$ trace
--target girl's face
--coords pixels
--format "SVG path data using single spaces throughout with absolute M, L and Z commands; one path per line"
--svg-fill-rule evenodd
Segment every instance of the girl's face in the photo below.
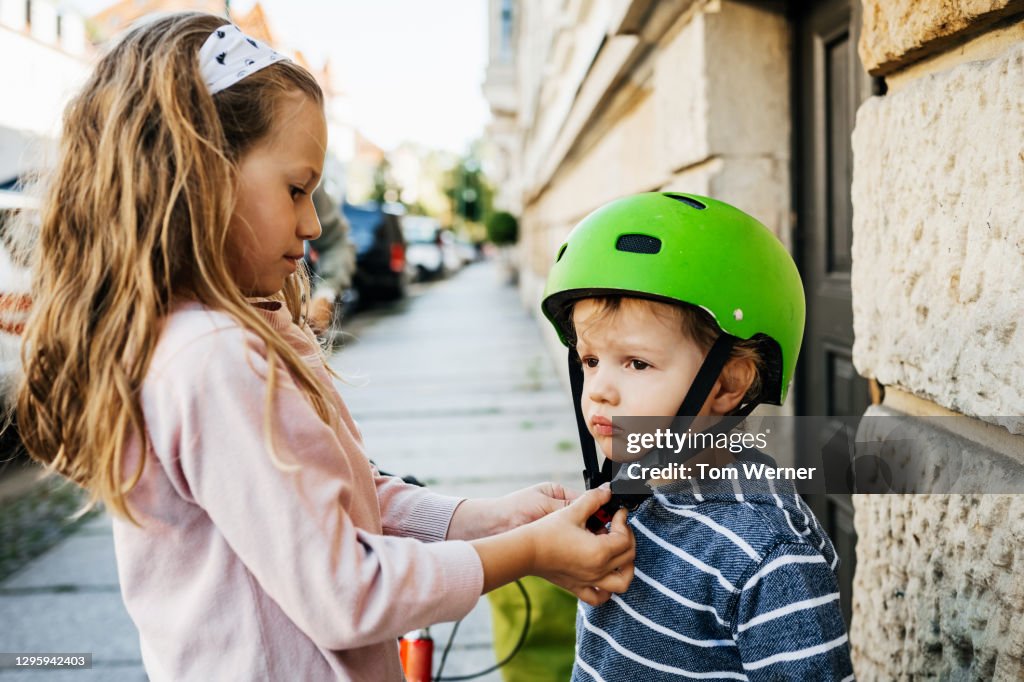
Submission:
M 619 417 L 672 417 L 676 414 L 704 359 L 704 353 L 682 330 L 681 325 L 670 311 L 659 314 L 655 307 L 668 305 L 625 298 L 617 310 L 600 316 L 598 303 L 588 299 L 580 300 L 573 308 L 573 321 L 577 334 L 576 348 L 583 365 L 584 384 L 581 404 L 588 428 L 605 454 L 617 462 L 625 459 L 620 427 L 612 427 L 612 419 Z M 705 416 L 711 412 L 706 403 L 698 414 Z
M 229 228 L 227 261 L 233 277 L 247 297 L 264 297 L 280 292 L 288 276 L 295 272 L 304 251 L 304 241 L 317 238 L 321 230 L 311 196 L 321 177 L 326 149 L 327 133 L 325 117 L 320 107 L 303 93 L 295 92 L 282 97 L 277 109 L 277 118 L 269 134 L 241 157 L 239 164 L 239 180 L 236 205 Z

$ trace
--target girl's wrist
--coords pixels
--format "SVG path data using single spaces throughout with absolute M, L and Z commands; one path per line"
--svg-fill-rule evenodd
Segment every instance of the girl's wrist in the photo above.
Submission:
M 515 538 L 517 550 L 521 557 L 522 563 L 526 575 L 539 575 L 541 571 L 538 560 L 538 554 L 540 539 L 539 526 L 535 524 L 528 524 L 509 530 L 506 534 Z
M 526 575 L 537 574 L 536 550 L 537 536 L 535 529 L 527 526 L 496 535 L 473 540 L 471 543 L 480 558 L 484 573 L 483 594 Z
M 503 530 L 501 515 L 495 508 L 494 500 L 469 498 L 462 501 L 456 508 L 452 516 L 447 535 L 448 540 L 473 540 L 493 535 Z

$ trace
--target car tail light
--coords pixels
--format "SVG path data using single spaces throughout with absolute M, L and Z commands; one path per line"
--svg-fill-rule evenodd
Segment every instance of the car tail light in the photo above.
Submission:
M 405 249 L 403 244 L 399 243 L 394 243 L 391 245 L 390 256 L 390 269 L 394 272 L 398 273 L 403 271 L 405 266 Z

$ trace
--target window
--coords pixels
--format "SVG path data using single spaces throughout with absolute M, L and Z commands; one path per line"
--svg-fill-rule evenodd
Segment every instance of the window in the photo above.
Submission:
M 512 43 L 514 30 L 513 29 L 513 0 L 502 0 L 500 21 L 501 23 L 501 33 L 499 53 L 500 59 L 504 61 L 511 61 L 513 54 L 513 47 Z

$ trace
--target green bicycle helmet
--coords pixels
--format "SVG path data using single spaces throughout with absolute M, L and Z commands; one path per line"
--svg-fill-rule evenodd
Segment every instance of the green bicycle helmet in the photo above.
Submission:
M 805 302 L 801 278 L 790 255 L 776 237 L 759 221 L 726 203 L 693 194 L 652 192 L 624 197 L 604 205 L 585 217 L 570 233 L 558 251 L 547 280 L 541 307 L 546 317 L 553 324 L 563 344 L 570 345 L 564 313 L 569 303 L 583 298 L 617 294 L 691 304 L 708 312 L 723 332 L 739 339 L 758 339 L 766 367 L 762 391 L 756 401 L 780 405 L 785 399 L 801 344 L 805 318 Z

